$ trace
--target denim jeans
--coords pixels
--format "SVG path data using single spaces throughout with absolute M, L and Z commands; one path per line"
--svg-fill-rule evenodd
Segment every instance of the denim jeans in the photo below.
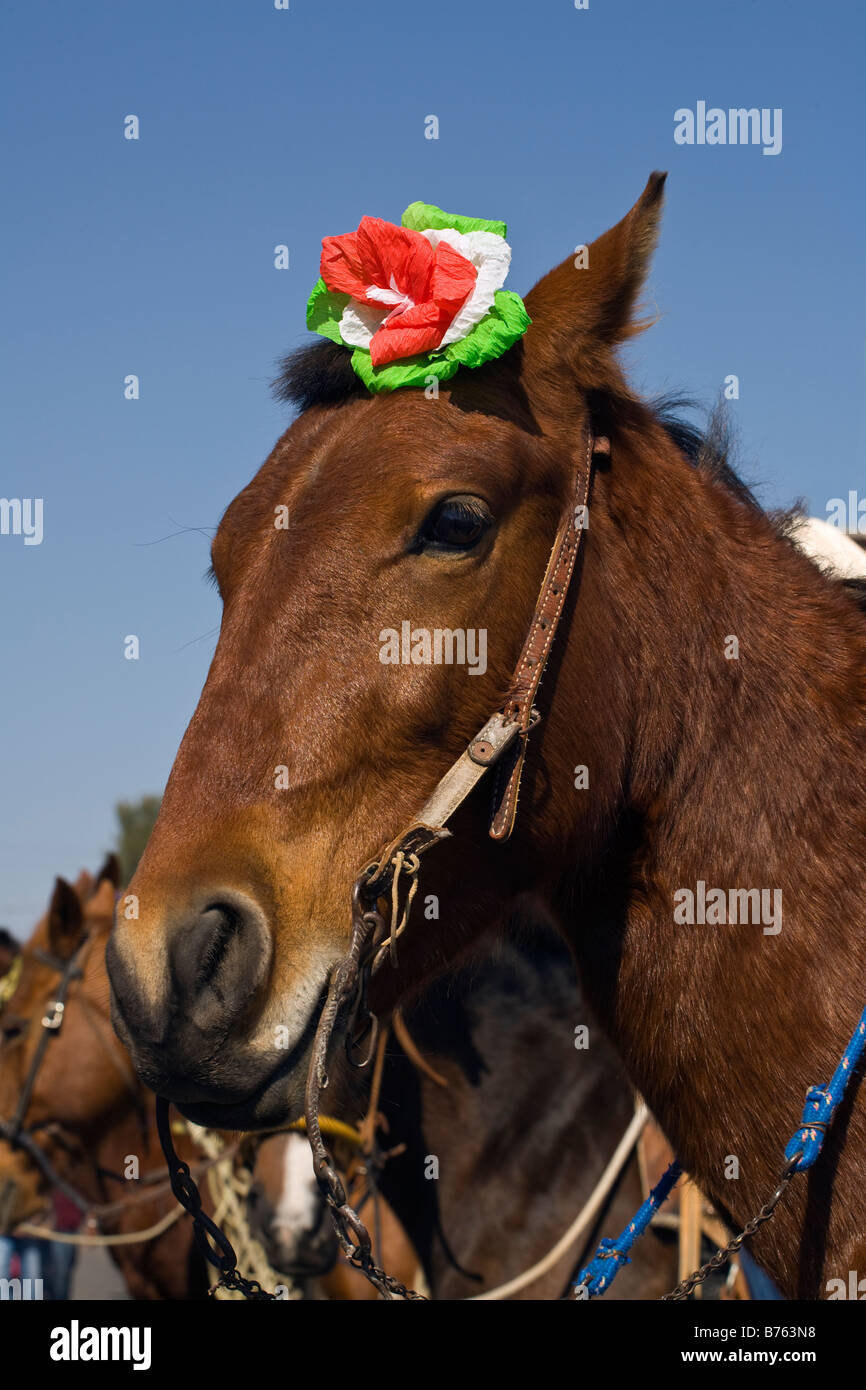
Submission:
M 65 1301 L 69 1299 L 71 1279 L 77 1253 L 77 1247 L 71 1243 L 54 1241 L 46 1243 L 44 1255 L 44 1296 L 46 1300 Z
M 23 1279 L 41 1279 L 43 1275 L 43 1255 L 45 1242 L 28 1238 L 18 1238 L 0 1235 L 0 1278 L 11 1278 L 12 1257 L 18 1255 L 21 1267 L 19 1277 Z

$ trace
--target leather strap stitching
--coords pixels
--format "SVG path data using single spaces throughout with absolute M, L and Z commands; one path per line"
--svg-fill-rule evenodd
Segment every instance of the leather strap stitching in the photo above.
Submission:
M 516 671 L 511 694 L 504 708 L 504 717 L 518 717 L 520 734 L 513 752 L 507 761 L 507 783 L 505 761 L 496 768 L 493 810 L 489 832 L 493 839 L 507 840 L 513 828 L 529 729 L 531 725 L 535 698 L 554 640 L 572 578 L 584 528 L 577 526 L 576 508 L 587 505 L 590 485 L 592 456 L 597 447 L 599 453 L 610 451 L 607 440 L 594 441 L 588 426 L 584 468 L 577 473 L 571 509 L 563 518 L 549 558 L 532 621 Z M 551 615 L 546 617 L 546 605 L 553 596 L 558 600 Z M 540 629 L 545 635 L 536 654 L 533 650 Z M 527 671 L 530 678 L 523 688 Z

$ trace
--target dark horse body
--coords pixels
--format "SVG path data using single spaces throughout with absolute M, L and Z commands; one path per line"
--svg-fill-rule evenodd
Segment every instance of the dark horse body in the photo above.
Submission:
M 718 461 L 690 462 L 655 412 L 628 388 L 615 348 L 634 331 L 633 311 L 657 234 L 663 179 L 655 175 L 627 218 L 590 245 L 587 269 L 566 260 L 526 297 L 532 328 L 501 360 L 454 378 L 434 401 L 413 390 L 370 399 L 353 378 L 343 350 L 326 346 L 290 369 L 284 390 L 306 409 L 223 518 L 212 555 L 225 606 L 221 634 L 208 680 L 172 772 L 157 826 L 134 882 L 141 918 L 118 924 L 110 950 L 116 1021 L 144 1075 L 193 1117 L 228 1126 L 264 1125 L 297 1113 L 327 975 L 346 948 L 349 884 L 422 807 L 441 776 L 506 696 L 588 428 L 610 437 L 610 459 L 594 469 L 588 529 L 568 607 L 541 693 L 542 724 L 532 737 L 515 833 L 505 848 L 487 837 L 487 796 L 475 793 L 452 821 L 453 836 L 424 862 L 424 892 L 438 896 L 442 916 L 406 932 L 398 971 L 381 971 L 372 1005 L 381 1015 L 531 896 L 570 942 L 589 999 L 688 1171 L 737 1226 L 750 1219 L 774 1189 L 785 1142 L 798 1124 L 806 1087 L 828 1081 L 866 1000 L 866 620 L 852 597 L 804 558 Z M 820 1158 L 753 1241 L 755 1255 L 789 1296 L 819 1297 L 829 1279 L 866 1266 L 866 1108 L 854 1077 Z M 408 618 L 414 628 L 488 629 L 488 671 L 479 678 L 453 666 L 382 666 L 378 634 Z M 674 919 L 675 894 L 698 887 L 781 892 L 783 924 L 772 936 L 757 923 L 683 926 Z M 470 498 L 479 536 L 461 548 L 439 542 L 442 503 Z M 276 530 L 274 512 L 287 505 L 293 528 Z M 575 788 L 574 767 L 588 768 L 588 787 Z
M 609 1044 L 594 1024 L 589 1025 L 588 1048 L 575 1048 L 575 1027 L 587 1021 L 569 956 L 549 932 L 522 930 L 456 973 L 433 984 L 405 1015 L 411 1038 L 443 1086 L 406 1056 L 396 1039 L 390 1037 L 379 1106 L 387 1127 L 379 1140 L 384 1150 L 401 1149 L 383 1167 L 380 1190 L 417 1253 L 405 1276 L 410 1284 L 420 1263 L 432 1298 L 469 1298 L 514 1279 L 546 1256 L 585 1205 L 631 1119 L 634 1101 Z M 513 1296 L 525 1299 L 559 1298 L 569 1277 L 607 1222 L 621 1229 L 642 1200 L 639 1167 L 633 1155 L 594 1220 L 548 1271 Z M 612 1297 L 657 1298 L 676 1282 L 676 1248 L 672 1238 L 653 1234 L 623 1272 Z M 330 1077 L 327 1106 L 345 1119 L 355 1120 L 368 1102 L 367 1072 L 350 1074 L 344 1066 Z M 260 1180 L 257 1221 L 272 1263 L 279 1270 L 282 1244 L 275 1220 L 280 1184 L 275 1164 Z M 403 1279 L 407 1260 L 386 1225 L 379 1262 Z M 309 1224 L 314 1244 L 321 1255 L 322 1224 L 316 1218 Z M 306 1140 L 306 1182 L 315 1183 Z M 364 1277 L 347 1270 L 343 1277 L 349 1288 Z M 375 1226 L 369 1200 L 362 1210 L 371 1231 Z

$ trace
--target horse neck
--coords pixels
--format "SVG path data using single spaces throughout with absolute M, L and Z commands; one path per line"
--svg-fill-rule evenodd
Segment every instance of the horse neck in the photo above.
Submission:
M 596 476 L 580 591 L 554 702 L 562 700 L 558 738 L 570 729 L 569 756 L 579 727 L 583 741 L 575 760 L 589 765 L 590 789 L 570 793 L 575 875 L 561 896 L 568 931 L 588 990 L 634 1078 L 695 1171 L 708 1164 L 713 1113 L 722 1127 L 737 1115 L 738 1088 L 751 1081 L 762 1101 L 782 1075 L 789 1081 L 780 1111 L 794 1127 L 805 1086 L 829 1073 L 861 1009 L 866 957 L 861 891 L 866 829 L 862 768 L 866 742 L 866 626 L 850 599 L 723 483 L 692 467 L 657 429 L 615 443 L 610 471 Z M 782 890 L 783 922 L 779 935 L 765 935 L 762 925 L 676 925 L 674 892 L 708 887 Z
M 64 1028 L 75 1028 L 74 1044 L 81 1054 L 90 1056 L 99 1072 L 91 1073 L 80 1117 L 72 1126 L 92 1159 L 94 1200 L 101 1182 L 98 1169 L 121 1173 L 128 1156 L 137 1156 L 142 1174 L 161 1165 L 162 1158 L 155 1136 L 155 1118 L 152 1095 L 136 1075 L 131 1059 L 113 1030 L 108 1007 L 109 989 L 102 941 L 97 941 L 88 959 L 80 993 L 72 994 Z M 110 1198 L 118 1197 L 115 1183 L 109 1183 Z M 95 1113 L 92 1107 L 94 1100 L 98 1103 Z

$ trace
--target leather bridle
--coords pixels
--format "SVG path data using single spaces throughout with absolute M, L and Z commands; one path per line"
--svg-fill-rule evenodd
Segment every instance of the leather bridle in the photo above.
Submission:
M 83 972 L 83 961 L 90 940 L 86 934 L 77 948 L 67 960 L 40 949 L 33 950 L 34 957 L 59 973 L 60 980 L 54 999 L 48 1003 L 46 1012 L 41 1019 L 42 1030 L 20 1093 L 15 1112 L 9 1122 L 0 1118 L 0 1135 L 14 1146 L 18 1144 L 23 1132 L 23 1123 L 32 1098 L 34 1088 L 49 1042 L 61 1030 L 69 992 L 73 980 L 82 978 Z
M 38 1125 L 25 1129 L 24 1123 L 32 1098 L 37 1078 L 49 1043 L 61 1030 L 72 981 L 83 976 L 83 962 L 90 939 L 85 935 L 79 945 L 67 960 L 40 949 L 34 950 L 33 955 L 42 962 L 58 972 L 61 977 L 55 996 L 49 1003 L 41 1021 L 41 1032 L 23 1084 L 13 1116 L 8 1120 L 0 1118 L 0 1136 L 13 1147 L 24 1150 L 50 1183 L 76 1204 L 81 1204 L 81 1195 L 58 1174 L 52 1163 L 34 1137 L 36 1132 L 46 1126 Z

